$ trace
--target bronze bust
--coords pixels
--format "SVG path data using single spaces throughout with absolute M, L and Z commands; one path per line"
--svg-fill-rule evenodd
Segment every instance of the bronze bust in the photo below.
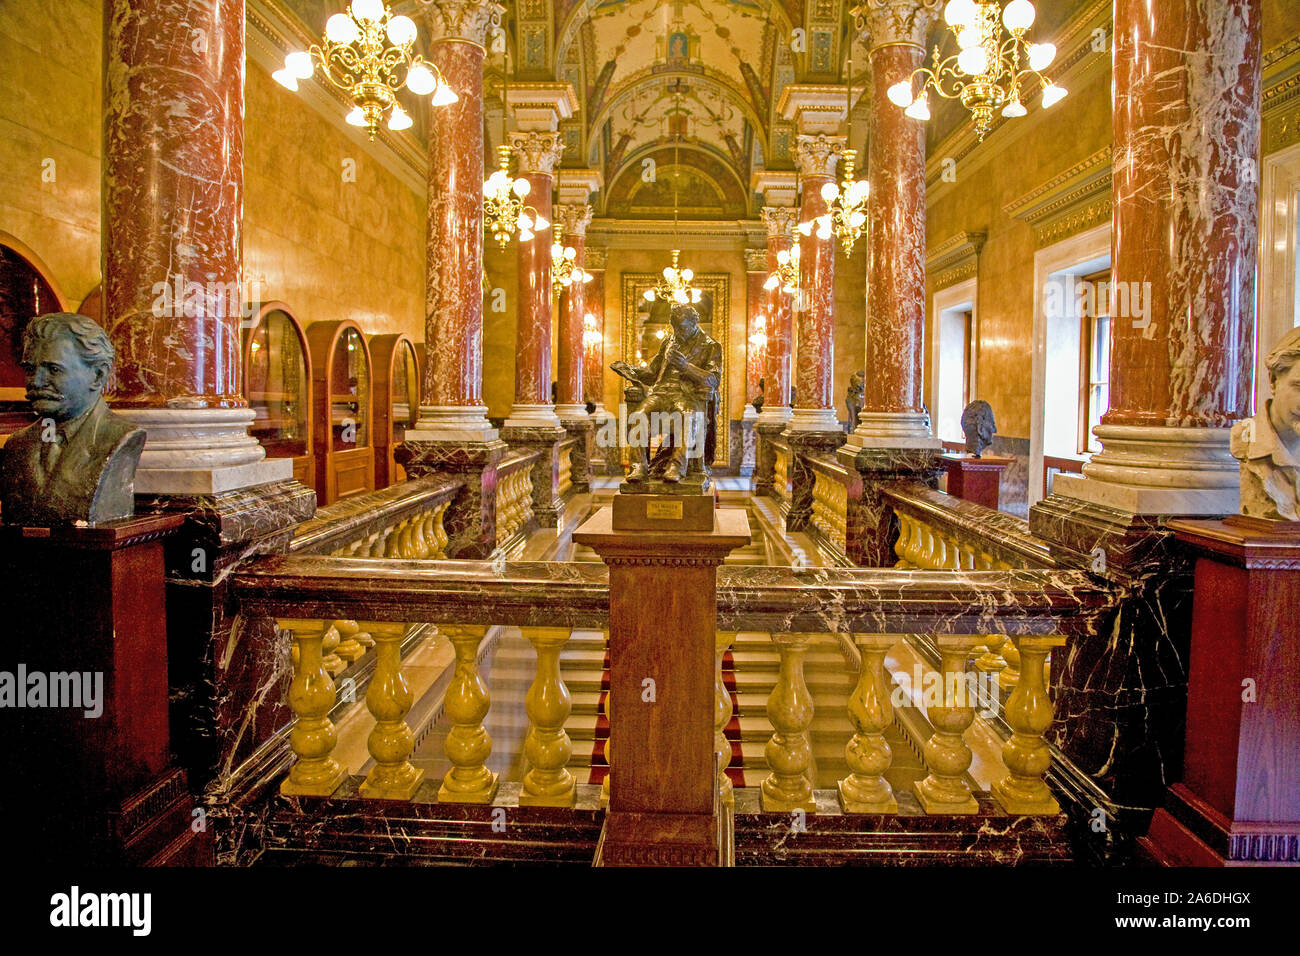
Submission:
M 1300 520 L 1300 326 L 1284 336 L 1265 358 L 1272 396 L 1254 417 L 1237 422 L 1230 432 L 1230 451 L 1240 462 L 1241 510 L 1246 515 L 1265 519 L 1295 521 Z
M 74 313 L 52 313 L 33 318 L 23 332 L 22 364 L 26 377 L 26 394 L 40 420 L 13 434 L 0 452 L 0 521 L 8 525 L 43 527 L 79 522 L 96 523 L 129 516 L 134 512 L 133 480 L 147 434 L 111 412 L 103 397 L 114 359 L 114 349 L 105 331 L 91 319 Z
M 864 405 L 865 389 L 865 370 L 859 370 L 852 373 L 846 395 L 846 406 L 849 417 L 849 431 L 853 432 L 857 429 L 861 412 Z
M 996 429 L 994 413 L 988 402 L 981 400 L 975 400 L 968 404 L 961 414 L 960 422 L 965 438 L 965 451 L 979 459 L 982 455 L 982 451 L 991 445 Z
M 673 305 L 670 316 L 674 334 L 667 336 L 653 360 L 648 365 L 635 367 L 619 360 L 609 366 L 630 383 L 624 394 L 628 404 L 629 440 L 638 458 L 624 484 L 624 491 L 654 490 L 647 485 L 647 479 L 678 488 L 684 479 L 701 490 L 708 487 L 708 466 L 712 463 L 716 440 L 716 420 L 722 361 L 721 346 L 700 328 L 698 311 L 690 305 Z M 652 434 L 666 421 L 670 428 L 652 464 L 648 455 Z

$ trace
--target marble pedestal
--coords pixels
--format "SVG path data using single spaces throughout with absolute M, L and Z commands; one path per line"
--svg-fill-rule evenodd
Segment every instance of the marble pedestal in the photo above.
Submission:
M 842 430 L 826 431 L 796 430 L 790 426 L 782 433 L 790 448 L 789 476 L 790 486 L 790 502 L 786 520 L 786 529 L 790 532 L 805 531 L 812 527 L 813 494 L 815 482 L 815 473 L 805 460 L 805 456 L 812 454 L 832 455 L 845 441 L 845 434 Z
M 716 568 L 730 551 L 751 542 L 746 511 L 739 509 L 718 510 L 713 532 L 614 531 L 610 506 L 598 511 L 573 534 L 575 542 L 593 547 L 610 568 L 610 736 L 612 761 L 609 811 L 606 819 L 602 862 L 606 865 L 715 865 L 719 864 L 717 788 L 714 749 L 714 670 L 716 618 Z
M 506 424 L 501 430 L 501 436 L 511 447 L 542 452 L 532 467 L 533 499 L 533 514 L 540 528 L 555 528 L 560 526 L 563 514 L 563 502 L 558 496 L 559 443 L 567 437 L 567 431 L 562 427 L 552 427 L 544 425 L 511 425 L 508 419 Z
M 1000 498 L 999 486 L 1002 472 L 1014 461 L 1010 458 L 992 457 L 977 457 L 968 453 L 944 454 L 940 460 L 947 477 L 947 489 L 948 494 L 993 510 L 999 510 Z
M 573 494 L 585 494 L 590 492 L 591 463 L 593 438 L 595 429 L 593 419 L 579 406 L 576 415 L 568 416 L 563 408 L 558 412 L 562 426 L 569 437 L 575 437 L 576 441 L 570 456 L 570 477 Z
M 1294 625 L 1300 614 L 1300 522 L 1272 522 L 1236 516 L 1220 521 L 1176 520 L 1168 524 L 1178 539 L 1196 553 L 1185 742 L 1181 783 L 1172 784 L 1141 845 L 1155 858 L 1168 865 L 1195 866 L 1300 863 L 1300 696 L 1300 630 Z
M 174 765 L 171 748 L 164 545 L 185 523 L 180 516 L 147 515 L 107 522 L 95 527 L 52 529 L 0 528 L 0 584 L 9 629 L 0 654 L 0 671 L 8 672 L 22 701 L 6 700 L 2 763 L 12 778 L 0 796 L 0 814 L 9 850 L 18 858 L 96 865 L 204 864 L 211 861 L 211 833 L 191 829 L 195 804 L 184 772 Z M 35 674 L 45 688 L 40 700 L 32 698 Z
M 434 474 L 458 477 L 465 482 L 444 513 L 443 524 L 448 537 L 447 557 L 457 559 L 486 559 L 496 549 L 497 466 L 507 453 L 507 443 L 498 439 L 472 442 L 413 440 L 409 432 L 406 439 L 395 451 L 395 458 L 411 478 Z
M 875 448 L 845 444 L 835 453 L 840 462 L 861 476 L 861 489 L 848 497 L 846 554 L 859 567 L 893 567 L 898 560 L 894 549 L 900 530 L 898 521 L 881 493 L 887 485 L 902 481 L 915 481 L 935 489 L 942 471 L 939 450 L 924 448 Z

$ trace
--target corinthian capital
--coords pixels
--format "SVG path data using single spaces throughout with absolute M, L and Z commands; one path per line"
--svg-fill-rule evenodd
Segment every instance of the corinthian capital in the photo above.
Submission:
M 766 225 L 769 238 L 791 238 L 793 229 L 796 223 L 798 211 L 794 207 L 776 206 L 763 206 L 762 211 L 762 219 Z
M 802 177 L 835 177 L 837 160 L 845 148 L 846 138 L 842 136 L 829 136 L 822 133 L 816 134 L 799 134 L 796 139 L 796 164 Z
M 603 247 L 588 247 L 585 251 L 585 257 L 584 266 L 589 270 L 602 270 L 605 268 L 607 259 L 607 250 Z
M 560 132 L 512 131 L 509 135 L 509 143 L 518 158 L 518 170 L 522 174 L 538 173 L 552 175 L 564 149 Z
M 864 0 L 850 10 L 856 27 L 871 49 L 886 45 L 903 44 L 912 45 L 924 50 L 926 45 L 926 34 L 935 17 L 941 12 L 945 0 Z
M 419 0 L 432 41 L 443 40 L 464 40 L 484 46 L 489 30 L 500 25 L 505 8 L 492 0 Z
M 746 249 L 744 252 L 747 272 L 764 273 L 768 272 L 768 251 L 765 249 Z
M 553 207 L 553 218 L 561 226 L 566 237 L 584 237 L 586 229 L 593 217 L 593 207 L 588 204 L 568 204 Z

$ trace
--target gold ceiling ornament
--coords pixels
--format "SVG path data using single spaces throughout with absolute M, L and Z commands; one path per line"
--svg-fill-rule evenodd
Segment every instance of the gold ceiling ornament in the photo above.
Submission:
M 498 147 L 499 165 L 483 184 L 485 229 L 497 241 L 499 248 L 504 249 L 517 231 L 521 241 L 531 241 L 535 232 L 544 230 L 550 226 L 550 222 L 532 206 L 525 205 L 524 201 L 532 187 L 525 177 L 511 178 L 510 171 L 512 152 L 510 146 L 503 144 Z
M 675 247 L 671 253 L 671 265 L 664 268 L 661 278 L 654 289 L 647 289 L 643 296 L 649 301 L 659 299 L 679 304 L 698 303 L 702 297 L 702 290 L 689 285 L 694 276 L 692 269 L 679 267 L 680 254 L 678 229 L 679 217 L 679 201 L 678 188 L 680 176 L 679 145 L 682 133 L 675 133 L 674 139 L 673 190 L 674 217 L 673 226 Z M 681 109 L 681 90 L 673 87 L 673 113 Z
M 960 52 L 941 61 L 938 44 L 933 51 L 933 66 L 919 68 L 908 80 L 892 85 L 887 92 L 889 99 L 913 119 L 929 120 L 928 92 L 932 90 L 944 99 L 959 99 L 971 113 L 979 139 L 983 140 L 992 126 L 994 113 L 1000 110 L 1002 117 L 1022 117 L 1028 112 L 1021 100 L 1039 86 L 1043 108 L 1050 108 L 1068 93 L 1041 74 L 1055 59 L 1056 47 L 1050 43 L 1029 43 L 1024 37 L 1037 15 L 1031 0 L 1012 0 L 1003 8 L 998 0 L 949 0 L 942 14 L 955 39 Z M 916 78 L 922 78 L 920 90 L 913 94 Z
M 383 0 L 351 0 L 347 13 L 335 13 L 327 19 L 323 45 L 314 44 L 307 50 L 288 53 L 284 67 L 274 72 L 273 78 L 290 90 L 298 90 L 298 80 L 312 77 L 317 62 L 328 83 L 346 93 L 354 105 L 345 120 L 351 125 L 365 128 L 373 141 L 386 116 L 389 129 L 395 131 L 411 127 L 413 120 L 397 101 L 396 93 L 405 87 L 418 96 L 430 95 L 433 106 L 447 106 L 459 99 L 436 66 L 411 51 L 418 32 L 414 21 L 403 15 L 393 15 Z

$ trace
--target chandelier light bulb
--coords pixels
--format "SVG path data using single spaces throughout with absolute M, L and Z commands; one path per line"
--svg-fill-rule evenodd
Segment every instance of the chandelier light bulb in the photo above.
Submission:
M 892 103 L 901 108 L 905 109 L 911 105 L 914 99 L 912 92 L 911 81 L 901 81 L 887 88 L 887 96 Z
M 648 289 L 643 292 L 643 298 L 648 301 L 654 301 L 655 297 L 654 290 Z
M 533 228 L 537 231 L 542 231 L 546 229 L 550 226 L 550 221 L 541 215 L 539 214 L 535 214 L 535 225 Z
M 961 51 L 957 58 L 957 64 L 959 69 L 972 76 L 981 76 L 988 69 L 988 56 L 983 46 L 973 46 Z
M 827 182 L 821 187 L 820 194 L 823 200 L 829 203 L 833 201 L 838 195 L 839 189 L 836 183 L 832 182 Z
M 1033 23 L 1036 17 L 1036 11 L 1030 0 L 1012 0 L 1003 11 L 1003 22 L 1007 29 L 1012 32 L 1027 30 Z
M 388 124 L 390 130 L 397 131 L 409 128 L 413 122 L 409 114 L 398 105 L 394 105 Z
M 526 212 L 522 212 L 518 218 L 518 223 L 522 231 L 523 230 L 533 230 L 535 225 L 533 217 Z
M 813 221 L 801 222 L 797 227 L 798 231 L 804 236 L 810 236 L 813 228 Z
M 770 274 L 764 283 L 763 288 L 769 291 L 775 288 L 778 283 L 778 277 L 774 274 Z
M 439 81 L 437 84 L 431 100 L 432 105 L 437 106 L 446 106 L 455 103 L 459 100 L 459 96 L 443 81 Z
M 975 19 L 977 9 L 974 0 L 949 0 L 943 14 L 946 24 L 955 29 L 968 25 Z
M 1057 51 L 1055 45 L 1051 43 L 1041 43 L 1028 46 L 1028 61 L 1031 69 L 1038 71 L 1044 70 L 1054 61 Z
M 297 77 L 286 67 L 273 72 L 272 77 L 283 86 L 292 91 L 298 91 L 298 86 Z
M 664 267 L 662 274 L 665 280 L 670 281 L 674 278 L 674 271 L 672 267 Z
M 353 43 L 359 37 L 359 31 L 356 24 L 351 17 L 343 13 L 336 13 L 329 17 L 326 23 L 325 31 L 326 37 L 330 42 L 344 45 Z
M 520 227 L 519 237 L 520 241 L 531 241 L 534 237 L 534 233 L 529 229 L 525 227 Z
M 688 268 L 681 271 L 681 276 L 682 280 L 689 283 L 693 278 L 694 274 L 692 270 Z
M 382 20 L 385 11 L 382 0 L 352 0 L 350 7 L 353 18 L 360 22 L 368 22 Z
M 520 177 L 514 181 L 510 188 L 515 195 L 521 199 L 525 197 L 530 193 L 531 185 L 527 179 Z
M 1043 108 L 1049 108 L 1057 103 L 1067 95 L 1068 90 L 1049 82 L 1044 88 L 1042 96 L 1042 104 Z
M 850 217 L 850 224 L 853 228 L 858 229 L 862 227 L 866 221 L 866 215 L 860 211 L 854 211 Z
M 931 116 L 928 106 L 928 101 L 927 97 L 924 93 L 914 101 L 914 103 L 904 112 L 908 117 L 922 121 L 928 121 Z
M 691 291 L 691 300 L 694 304 L 700 302 L 702 298 L 702 290 L 694 287 Z
M 402 15 L 391 17 L 387 24 L 386 31 L 389 40 L 396 46 L 406 46 L 415 40 L 417 33 L 416 25 L 409 17 Z
M 798 244 L 794 244 L 789 251 L 790 259 L 797 261 L 801 255 L 801 248 Z
M 777 252 L 777 260 L 780 265 L 786 265 L 792 256 L 788 250 L 783 249 Z
M 594 275 L 584 270 L 582 274 L 581 280 L 584 285 L 589 283 L 595 279 Z
M 345 119 L 348 124 L 356 126 L 366 126 L 366 119 L 364 113 L 360 107 L 354 107 L 347 115 Z
M 310 53 L 298 51 L 289 53 L 285 59 L 285 69 L 295 77 L 299 79 L 306 79 L 311 77 L 313 73 L 313 66 Z
M 422 96 L 433 92 L 437 85 L 437 81 L 433 73 L 422 63 L 417 63 L 408 70 L 406 78 L 406 85 L 414 93 Z
M 685 304 L 690 300 L 685 290 L 679 290 L 674 293 L 674 300 L 679 303 Z
M 1012 118 L 1022 117 L 1027 114 L 1027 110 L 1018 99 L 1010 102 L 1002 109 L 1001 115 L 1005 117 Z
M 571 261 L 576 260 L 576 250 L 572 247 L 565 247 L 563 254 L 565 258 Z
M 968 26 L 957 31 L 957 41 L 959 49 L 963 51 L 972 48 L 977 47 L 982 45 L 983 39 L 978 29 L 973 26 Z

